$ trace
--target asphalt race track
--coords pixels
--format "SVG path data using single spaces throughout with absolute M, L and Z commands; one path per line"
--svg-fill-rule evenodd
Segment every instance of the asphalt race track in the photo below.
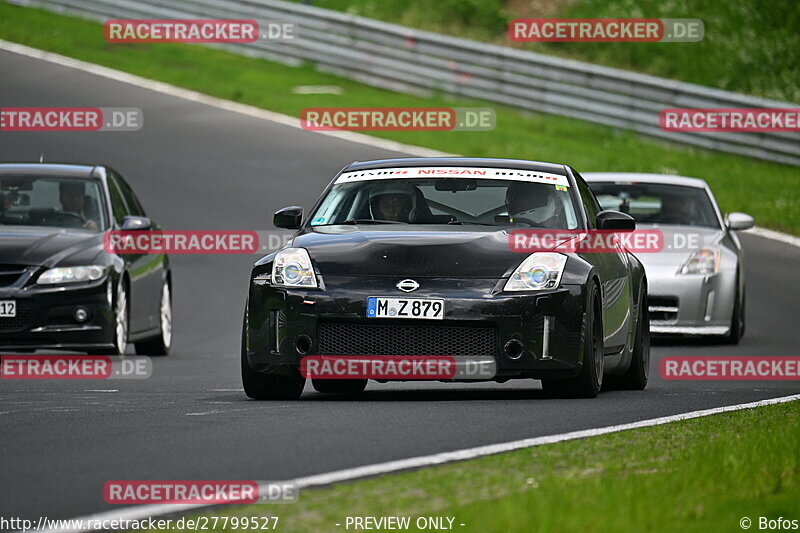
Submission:
M 797 355 L 800 338 L 798 319 L 800 249 L 751 235 L 743 235 L 747 257 L 747 334 L 739 346 L 671 342 L 654 345 L 650 384 L 645 392 L 609 392 L 593 400 L 546 400 L 536 381 L 473 385 L 371 383 L 360 400 L 325 397 L 309 387 L 298 402 L 254 402 L 246 399 L 239 380 L 239 334 L 249 269 L 256 256 L 173 255 L 175 337 L 172 355 L 154 362 L 153 376 L 148 380 L 86 381 L 0 381 L 0 516 L 68 518 L 111 509 L 101 497 L 105 481 L 119 479 L 219 479 L 278 480 L 456 449 L 627 422 L 799 393 L 798 382 L 666 382 L 657 377 L 657 359 L 667 355 Z M 46 133 L 0 133 L 0 161 L 50 161 L 107 163 L 121 172 L 134 186 L 150 215 L 168 229 L 270 230 L 272 211 L 293 203 L 309 207 L 334 172 L 351 161 L 401 155 L 190 102 L 35 59 L 0 51 L 0 106 L 88 106 L 137 107 L 144 110 L 144 127 L 140 132 Z

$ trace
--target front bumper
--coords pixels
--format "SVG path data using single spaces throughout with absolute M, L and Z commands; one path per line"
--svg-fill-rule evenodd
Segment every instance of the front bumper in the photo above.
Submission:
M 737 290 L 735 272 L 723 271 L 707 275 L 676 275 L 674 270 L 657 271 L 653 269 L 648 269 L 648 302 L 650 317 L 650 330 L 652 334 L 675 335 L 726 335 L 730 332 L 731 320 Z
M 525 293 L 505 293 L 497 290 L 498 280 L 437 278 L 420 279 L 423 288 L 409 294 L 402 293 L 394 286 L 400 278 L 326 276 L 324 290 L 287 289 L 252 283 L 249 291 L 246 348 L 248 362 L 254 370 L 267 373 L 295 373 L 303 355 L 445 355 L 495 360 L 495 381 L 513 378 L 556 378 L 573 376 L 580 370 L 583 326 L 587 295 L 582 285 L 567 285 L 557 290 Z M 366 319 L 367 297 L 382 296 L 445 299 L 444 320 L 386 319 Z M 521 343 L 520 351 L 510 356 L 507 350 L 510 340 Z M 367 349 L 381 353 L 364 353 Z M 403 349 L 414 353 L 402 353 Z
M 17 316 L 13 318 L 0 318 L 0 351 L 44 349 L 72 350 L 81 351 L 113 348 L 114 323 L 108 277 L 94 282 L 77 284 L 73 286 L 43 287 L 34 285 L 20 288 L 0 287 L 0 300 L 15 300 L 17 304 Z M 81 323 L 74 318 L 75 310 L 81 306 L 88 312 L 88 318 Z

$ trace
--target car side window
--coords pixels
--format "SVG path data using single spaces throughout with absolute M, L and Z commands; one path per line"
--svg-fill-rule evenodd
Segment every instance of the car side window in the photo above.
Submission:
M 107 180 L 111 203 L 113 218 L 118 225 L 121 224 L 125 216 L 128 216 L 128 210 L 122 194 L 119 189 L 117 182 L 113 174 L 109 174 L 109 178 Z
M 135 194 L 127 182 L 119 175 L 115 173 L 115 179 L 121 191 L 130 215 L 144 217 L 146 216 L 144 210 Z
M 574 175 L 580 197 L 585 208 L 588 219 L 588 227 L 592 229 L 596 227 L 596 219 L 597 215 L 602 209 L 596 198 L 583 179 L 579 174 L 575 173 Z

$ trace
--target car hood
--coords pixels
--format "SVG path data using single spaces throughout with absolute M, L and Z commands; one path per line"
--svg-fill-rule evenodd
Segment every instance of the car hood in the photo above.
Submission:
M 294 239 L 291 246 L 306 248 L 323 277 L 327 275 L 421 277 L 461 277 L 498 279 L 509 275 L 527 255 L 514 252 L 509 249 L 507 232 L 493 228 L 475 230 L 457 226 L 433 230 L 428 226 L 424 227 L 409 225 L 387 229 L 386 227 L 344 226 L 338 225 L 311 228 Z
M 0 230 L 0 263 L 30 265 L 50 267 L 58 264 L 67 263 L 75 264 L 84 261 L 92 261 L 103 249 L 103 234 L 76 230 L 49 228 L 22 228 L 3 226 Z
M 717 245 L 724 236 L 723 231 L 719 229 L 690 226 L 673 226 L 637 224 L 637 230 L 657 230 L 662 233 L 664 248 L 659 252 L 649 252 L 635 253 L 636 257 L 641 261 L 650 276 L 650 270 L 665 269 L 674 273 L 686 262 L 695 251 L 702 247 L 712 247 Z

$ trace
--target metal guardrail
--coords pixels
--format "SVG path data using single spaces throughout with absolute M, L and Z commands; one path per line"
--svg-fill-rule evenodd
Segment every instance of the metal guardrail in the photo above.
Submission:
M 238 53 L 293 65 L 312 62 L 321 70 L 371 85 L 406 92 L 429 94 L 435 91 L 493 102 L 527 110 L 565 116 L 632 131 L 680 143 L 793 165 L 800 165 L 800 133 L 761 132 L 751 133 L 701 133 L 664 131 L 659 126 L 659 114 L 663 108 L 790 108 L 799 106 L 611 68 L 432 33 L 305 5 L 275 0 L 8 0 L 18 5 L 32 5 L 102 21 L 111 18 L 254 18 L 261 24 L 280 22 L 295 23 L 298 29 L 295 39 L 282 42 L 263 40 L 250 44 L 220 45 Z

